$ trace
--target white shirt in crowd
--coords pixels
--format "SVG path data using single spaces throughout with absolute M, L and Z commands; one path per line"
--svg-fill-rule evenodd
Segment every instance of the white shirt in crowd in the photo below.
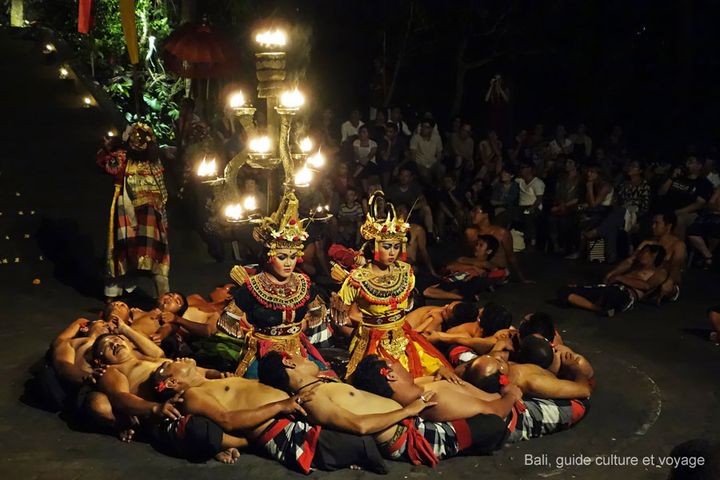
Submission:
M 522 207 L 530 206 L 534 205 L 538 197 L 544 195 L 545 185 L 541 178 L 535 177 L 528 183 L 521 177 L 515 178 L 515 180 L 519 187 L 519 198 L 518 205 Z M 537 209 L 542 209 L 542 204 L 540 204 Z
M 442 139 L 438 136 L 431 135 L 428 141 L 419 134 L 414 134 L 411 139 L 410 144 L 410 149 L 413 154 L 416 163 L 420 166 L 427 168 L 431 167 L 440 160 L 442 153 Z
M 358 129 L 365 124 L 361 120 L 356 127 L 349 120 L 344 122 L 341 126 L 341 142 L 345 142 L 348 137 L 354 136 L 358 134 Z
M 356 139 L 353 143 L 353 148 L 355 153 L 355 157 L 357 160 L 367 158 L 369 162 L 376 163 L 375 154 L 369 156 L 373 149 L 377 150 L 377 143 L 371 139 L 368 140 L 368 146 L 362 146 L 360 139 Z

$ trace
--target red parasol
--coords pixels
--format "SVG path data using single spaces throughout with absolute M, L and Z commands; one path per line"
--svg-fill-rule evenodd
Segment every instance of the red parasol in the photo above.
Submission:
M 202 23 L 185 23 L 177 29 L 167 38 L 163 50 L 163 59 L 168 69 L 185 78 L 214 78 L 231 76 L 236 70 L 239 63 L 235 52 L 237 51 L 223 35 L 213 29 L 207 22 L 203 21 Z

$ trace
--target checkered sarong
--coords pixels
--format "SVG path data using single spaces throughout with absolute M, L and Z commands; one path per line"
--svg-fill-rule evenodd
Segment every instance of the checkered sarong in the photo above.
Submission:
M 426 440 L 434 456 L 439 460 L 457 455 L 460 450 L 460 447 L 457 434 L 451 422 L 432 422 L 424 420 L 418 416 L 412 419 L 414 429 Z M 411 458 L 408 451 L 407 429 L 413 427 L 399 426 L 400 429 L 405 429 L 397 439 L 381 446 L 381 450 L 388 457 L 393 460 L 407 460 Z
M 321 323 L 316 326 L 311 328 L 307 328 L 304 332 L 309 342 L 317 348 L 326 348 L 332 346 L 332 338 L 333 332 L 329 324 L 325 318 Z
M 556 400 L 532 398 L 517 402 L 507 420 L 509 435 L 505 443 L 511 443 L 539 437 L 562 431 L 568 429 L 583 418 L 589 408 L 589 399 L 554 399 Z
M 111 277 L 119 277 L 134 269 L 150 271 L 154 274 L 168 275 L 170 260 L 168 245 L 166 221 L 164 217 L 165 213 L 149 204 L 134 207 L 126 196 L 120 195 L 117 200 L 115 227 L 115 239 L 111 258 L 114 268 L 114 273 L 111 269 Z
M 304 473 L 309 473 L 316 450 L 321 427 L 311 425 L 303 421 L 296 421 L 285 418 L 281 418 L 274 421 L 258 438 L 259 445 L 267 454 L 271 458 L 291 469 L 299 470 Z

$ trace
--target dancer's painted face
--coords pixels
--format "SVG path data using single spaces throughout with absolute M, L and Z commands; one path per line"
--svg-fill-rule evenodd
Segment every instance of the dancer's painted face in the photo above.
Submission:
M 380 263 L 384 265 L 389 265 L 393 263 L 397 260 L 400 253 L 401 246 L 401 242 L 380 242 L 379 247 L 378 258 Z
M 270 267 L 273 274 L 276 278 L 283 279 L 290 277 L 296 266 L 298 258 L 298 251 L 291 249 L 279 249 L 270 262 Z

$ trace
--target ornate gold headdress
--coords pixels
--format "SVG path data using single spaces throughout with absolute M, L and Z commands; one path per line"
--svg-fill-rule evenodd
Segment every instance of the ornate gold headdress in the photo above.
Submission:
M 371 196 L 369 200 L 369 207 L 365 222 L 360 229 L 360 233 L 365 240 L 374 240 L 375 244 L 375 254 L 376 260 L 381 241 L 401 241 L 401 257 L 403 261 L 406 259 L 406 247 L 407 239 L 406 235 L 410 228 L 410 224 L 405 219 L 398 217 L 393 204 L 385 200 L 383 191 L 375 191 Z M 386 217 L 383 219 L 378 218 L 379 212 L 378 213 L 380 199 L 385 203 Z
M 149 125 L 139 122 L 138 122 L 129 127 L 127 140 L 128 144 L 133 150 L 140 151 L 145 151 L 150 143 L 155 141 L 155 136 L 153 130 Z
M 261 224 L 254 229 L 253 234 L 256 241 L 260 242 L 269 249 L 268 256 L 272 257 L 276 255 L 278 249 L 289 249 L 298 250 L 299 257 L 303 255 L 303 244 L 308 239 L 308 234 L 305 229 L 305 225 L 309 219 L 300 219 L 298 214 L 299 202 L 293 192 L 287 192 L 283 197 L 277 210 L 269 217 L 263 219 Z

